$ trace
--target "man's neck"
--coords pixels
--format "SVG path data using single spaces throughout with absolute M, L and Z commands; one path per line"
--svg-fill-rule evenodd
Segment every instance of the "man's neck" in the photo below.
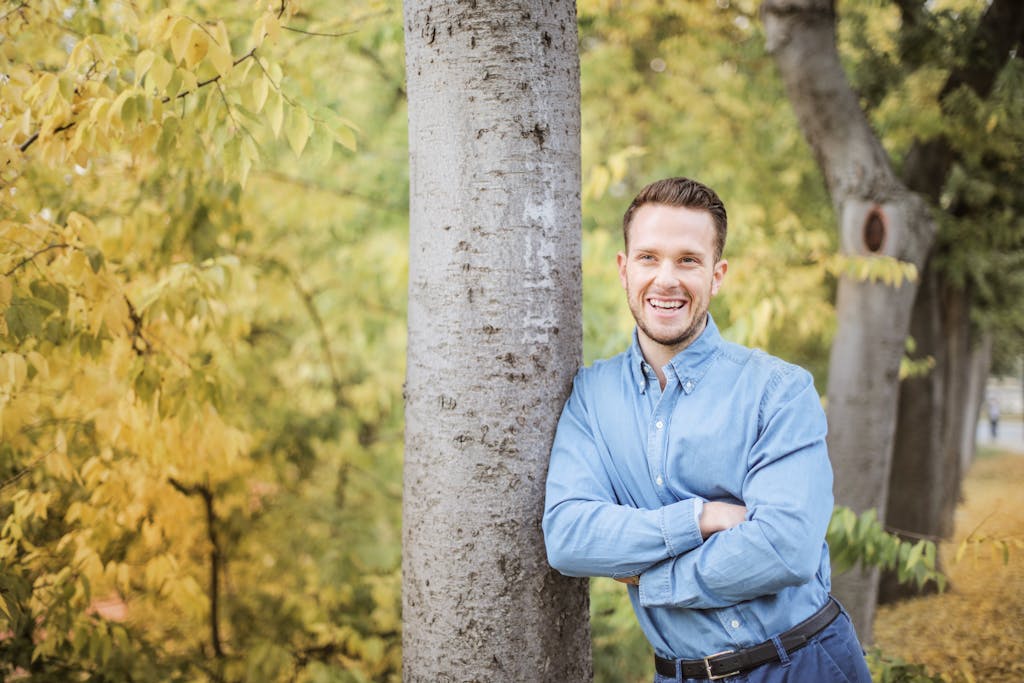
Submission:
M 692 337 L 679 344 L 670 346 L 661 344 L 647 337 L 643 332 L 638 330 L 638 340 L 644 360 L 653 367 L 659 381 L 660 386 L 663 390 L 667 382 L 663 369 L 670 361 L 699 338 L 706 328 L 706 322 L 704 327 Z

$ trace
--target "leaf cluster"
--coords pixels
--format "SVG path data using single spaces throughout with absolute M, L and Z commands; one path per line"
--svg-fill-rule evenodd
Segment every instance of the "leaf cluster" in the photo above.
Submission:
M 898 579 L 902 584 L 912 582 L 920 589 L 930 582 L 934 582 L 940 591 L 945 589 L 947 578 L 936 568 L 936 543 L 926 539 L 908 541 L 886 530 L 878 520 L 875 509 L 867 510 L 858 516 L 852 509 L 837 505 L 825 536 L 831 551 L 833 569 L 840 573 L 849 570 L 858 564 L 862 567 L 877 567 L 896 571 Z

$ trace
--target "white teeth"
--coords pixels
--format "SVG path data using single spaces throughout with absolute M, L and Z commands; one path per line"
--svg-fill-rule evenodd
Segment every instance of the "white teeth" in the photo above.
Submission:
M 651 299 L 649 301 L 651 305 L 658 308 L 667 309 L 676 309 L 681 308 L 684 304 L 684 302 L 676 301 L 662 301 Z

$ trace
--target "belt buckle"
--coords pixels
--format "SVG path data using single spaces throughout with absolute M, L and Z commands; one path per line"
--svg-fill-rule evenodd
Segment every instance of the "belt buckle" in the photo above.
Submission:
M 704 657 L 703 661 L 708 680 L 719 680 L 741 673 L 740 669 L 730 672 L 718 675 L 714 675 L 712 672 L 710 660 L 721 655 L 730 654 L 734 653 L 736 650 L 726 650 Z

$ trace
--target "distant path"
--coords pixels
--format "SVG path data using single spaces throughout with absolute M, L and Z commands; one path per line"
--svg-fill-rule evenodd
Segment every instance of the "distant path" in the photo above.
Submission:
M 1024 423 L 1017 419 L 1001 419 L 998 424 L 997 437 L 993 440 L 990 433 L 990 427 L 987 418 L 983 417 L 979 422 L 976 434 L 976 442 L 978 447 L 996 447 L 1011 451 L 1015 453 L 1024 455 Z

